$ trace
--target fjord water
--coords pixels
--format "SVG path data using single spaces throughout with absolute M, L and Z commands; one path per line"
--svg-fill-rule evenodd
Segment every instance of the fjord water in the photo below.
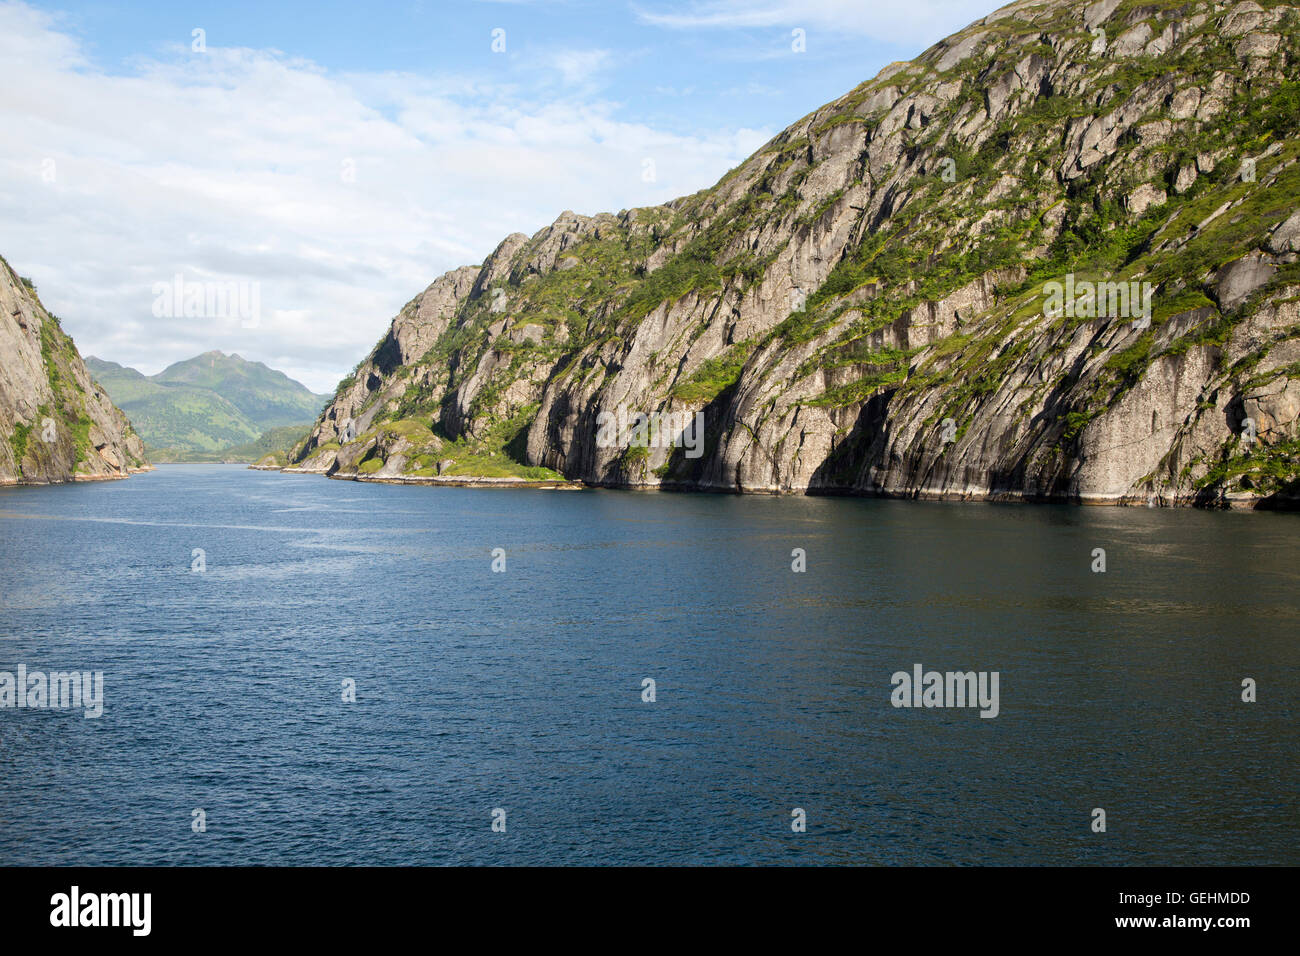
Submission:
M 1300 518 L 1290 515 L 836 499 L 402 487 L 255 472 L 232 466 L 173 466 L 122 482 L 0 491 L 0 670 L 103 670 L 105 712 L 0 709 L 0 862 L 8 864 L 434 864 L 457 863 L 1275 864 L 1300 862 L 1297 750 L 1300 734 Z M 890 675 L 919 663 L 927 669 L 1000 672 L 1000 715 L 984 720 L 975 709 L 894 709 Z M 1258 681 L 1258 703 L 1240 701 L 1245 677 Z M 807 811 L 807 833 L 791 832 L 793 808 Z M 791 572 L 793 548 L 807 550 L 807 572 Z M 1107 833 L 1090 831 L 1096 807 L 1107 810 Z M 1107 572 L 1092 573 L 1093 549 L 1106 549 Z M 207 832 L 191 831 L 193 809 L 206 811 Z M 641 701 L 645 677 L 657 681 L 657 701 Z M 492 549 L 505 548 L 506 571 L 492 572 Z M 506 810 L 506 833 L 492 832 L 493 809 Z M 342 702 L 342 681 L 356 680 L 356 703 Z M 207 570 L 192 571 L 194 549 L 203 549 Z

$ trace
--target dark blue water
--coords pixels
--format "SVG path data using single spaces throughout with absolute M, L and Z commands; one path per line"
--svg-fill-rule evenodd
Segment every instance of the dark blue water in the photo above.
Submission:
M 0 491 L 0 668 L 103 670 L 106 702 L 99 720 L 68 710 L 0 709 L 0 864 L 888 863 L 893 864 L 1299 863 L 1300 518 L 1284 515 L 826 499 L 399 487 L 253 472 L 236 467 L 182 465 L 123 482 Z M 894 709 L 890 676 L 919 662 L 927 669 L 1000 672 L 1000 716 L 982 720 L 973 709 Z M 1245 677 L 1258 681 L 1258 703 L 1239 700 Z M 791 549 L 807 550 L 807 573 L 791 572 Z M 791 832 L 793 808 L 807 811 L 807 833 Z M 1089 570 L 1096 547 L 1107 550 L 1107 573 Z M 506 549 L 506 572 L 492 572 L 492 548 Z M 1090 830 L 1095 807 L 1107 811 L 1107 832 Z M 506 833 L 492 832 L 493 808 L 506 810 Z M 207 832 L 191 831 L 193 809 L 206 811 Z M 645 677 L 657 681 L 657 701 L 641 701 Z M 206 551 L 206 571 L 191 571 L 193 549 Z M 340 699 L 347 678 L 356 681 L 357 702 Z

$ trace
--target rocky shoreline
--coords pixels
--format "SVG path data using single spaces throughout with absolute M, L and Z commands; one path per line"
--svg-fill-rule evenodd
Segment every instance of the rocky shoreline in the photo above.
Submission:
M 152 465 L 145 468 L 130 468 L 124 473 L 116 473 L 116 475 L 70 475 L 61 479 L 44 480 L 36 479 L 16 479 L 8 475 L 0 476 L 0 488 L 26 488 L 37 485 L 69 485 L 83 483 L 83 481 L 124 481 L 134 475 L 143 475 L 144 472 L 155 471 Z
M 1122 494 L 1034 494 L 1012 489 L 959 491 L 924 489 L 913 491 L 870 490 L 836 487 L 814 487 L 802 489 L 749 487 L 743 489 L 718 485 L 663 483 L 626 484 L 611 482 L 585 482 L 586 486 L 621 490 L 683 492 L 773 496 L 841 497 L 920 501 L 1034 505 L 1061 504 L 1087 507 L 1192 508 L 1204 510 L 1261 511 L 1300 511 L 1300 497 L 1283 495 L 1256 495 L 1233 491 L 1212 497 L 1145 497 Z
M 528 488 L 554 490 L 576 490 L 599 489 L 651 492 L 753 495 L 776 497 L 788 496 L 876 498 L 898 500 L 1003 504 L 1064 504 L 1087 507 L 1180 508 L 1241 511 L 1271 510 L 1284 511 L 1300 510 L 1300 497 L 1254 495 L 1238 492 L 1224 494 L 1211 499 L 1142 497 L 1127 495 L 1037 495 L 1009 489 L 953 491 L 925 489 L 907 493 L 826 487 L 795 490 L 779 488 L 743 488 L 667 482 L 641 483 L 596 482 L 577 480 L 533 480 L 509 477 L 462 476 L 452 477 L 406 476 L 376 476 L 352 473 L 328 474 L 317 469 L 252 464 L 248 470 L 281 472 L 287 474 L 316 475 L 330 479 L 382 484 L 485 488 Z
M 318 475 L 336 480 L 399 485 L 419 485 L 457 487 L 498 488 L 526 488 L 556 490 L 579 490 L 589 487 L 585 482 L 559 479 L 533 480 L 513 477 L 458 476 L 452 477 L 422 476 L 380 476 L 351 473 L 345 474 L 328 474 L 314 469 L 260 465 L 249 465 L 249 470 L 272 471 L 291 474 Z
M 128 469 L 124 472 L 103 474 L 74 474 L 66 477 L 49 479 L 18 479 L 8 475 L 0 475 L 0 487 L 27 487 L 126 480 L 135 475 L 151 472 L 156 470 L 155 466 L 150 465 L 143 467 L 135 467 Z

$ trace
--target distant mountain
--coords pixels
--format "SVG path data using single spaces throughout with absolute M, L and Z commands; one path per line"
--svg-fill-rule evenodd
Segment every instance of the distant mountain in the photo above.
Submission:
M 298 426 L 304 434 L 329 396 L 315 394 L 277 369 L 215 350 L 171 365 L 156 375 L 146 376 L 137 370 L 91 356 L 86 359 L 87 368 L 129 418 L 156 461 L 223 460 L 232 448 L 265 444 L 270 431 Z M 236 452 L 236 461 L 249 456 Z
M 232 461 L 274 463 L 282 466 L 286 464 L 290 451 L 304 439 L 311 427 L 309 423 L 300 423 L 290 426 L 283 426 L 266 431 L 254 442 L 226 449 L 223 456 L 224 460 Z

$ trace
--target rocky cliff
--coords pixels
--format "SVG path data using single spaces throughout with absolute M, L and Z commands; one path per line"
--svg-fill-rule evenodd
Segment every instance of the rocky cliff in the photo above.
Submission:
M 90 376 L 71 338 L 62 330 L 57 319 L 43 307 L 33 287 L 0 258 L 0 484 L 41 483 L 118 478 L 148 467 L 142 443 L 123 414 Z
M 712 188 L 665 205 L 587 217 L 568 212 L 534 236 L 509 235 L 483 265 L 447 272 L 404 308 L 292 455 L 299 468 L 333 474 L 430 475 L 465 462 L 521 465 L 599 484 L 731 490 L 1195 504 L 1294 502 L 1300 480 L 1300 69 L 1300 10 L 1294 4 L 1037 0 L 1009 5 L 795 123 Z M 680 424 L 703 414 L 704 443 L 600 440 L 599 418 L 622 410 Z

